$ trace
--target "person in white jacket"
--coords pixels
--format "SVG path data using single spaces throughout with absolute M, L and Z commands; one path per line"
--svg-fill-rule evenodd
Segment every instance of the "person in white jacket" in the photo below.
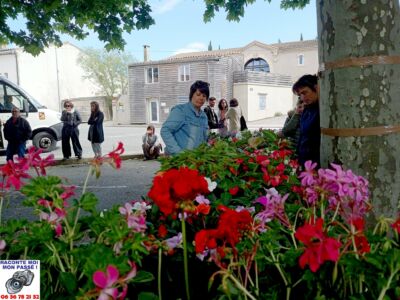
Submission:
M 242 115 L 242 112 L 237 99 L 236 98 L 232 98 L 229 102 L 229 106 L 230 106 L 226 115 L 226 119 L 230 120 L 229 121 L 228 127 L 228 131 L 231 136 L 236 136 L 237 133 L 240 132 L 241 127 L 240 124 L 240 119 Z

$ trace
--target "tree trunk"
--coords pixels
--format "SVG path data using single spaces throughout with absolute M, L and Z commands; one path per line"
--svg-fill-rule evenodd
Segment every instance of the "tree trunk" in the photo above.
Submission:
M 317 0 L 320 72 L 320 102 L 322 141 L 321 156 L 322 166 L 326 167 L 331 162 L 343 164 L 345 168 L 352 169 L 356 174 L 364 176 L 369 180 L 371 198 L 374 208 L 376 219 L 382 214 L 394 217 L 399 212 L 400 180 L 400 18 L 398 0 Z
M 113 97 L 111 96 L 107 96 L 105 97 L 106 101 L 105 100 L 106 104 L 106 107 L 108 111 L 108 115 L 110 116 L 110 120 L 113 120 L 113 114 L 112 105 L 112 101 Z

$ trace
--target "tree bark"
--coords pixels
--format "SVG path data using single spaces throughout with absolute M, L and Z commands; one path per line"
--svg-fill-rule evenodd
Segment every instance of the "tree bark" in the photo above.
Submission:
M 321 156 L 322 166 L 326 167 L 331 162 L 343 164 L 345 168 L 351 169 L 357 174 L 365 177 L 369 180 L 371 200 L 374 206 L 374 217 L 377 218 L 382 215 L 395 217 L 399 212 L 400 180 L 400 131 L 400 105 L 400 17 L 398 0 L 317 0 L 320 73 L 320 104 L 322 139 Z M 381 126 L 393 126 L 391 134 L 387 128 Z

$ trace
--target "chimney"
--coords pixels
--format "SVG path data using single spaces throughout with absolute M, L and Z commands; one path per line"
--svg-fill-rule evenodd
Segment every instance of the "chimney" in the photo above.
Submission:
M 151 46 L 147 45 L 142 46 L 144 47 L 144 62 L 146 62 L 150 59 L 149 58 L 148 48 Z

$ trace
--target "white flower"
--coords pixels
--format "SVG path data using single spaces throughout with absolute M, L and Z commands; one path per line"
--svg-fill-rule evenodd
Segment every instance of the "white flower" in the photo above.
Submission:
M 269 188 L 271 189 L 265 189 L 267 195 L 271 195 L 274 196 L 279 195 L 278 191 L 274 188 Z
M 251 207 L 237 206 L 235 209 L 235 211 L 240 212 L 246 210 L 250 213 L 254 213 L 255 211 L 255 207 Z
M 211 181 L 211 179 L 207 177 L 205 177 L 206 180 L 208 184 L 208 189 L 211 193 L 217 186 L 217 183 L 213 181 Z
M 169 249 L 174 249 L 180 247 L 181 247 L 182 243 L 182 233 L 179 232 L 178 235 L 175 236 L 165 240 L 165 242 Z
M 151 209 L 151 205 L 148 205 L 146 202 L 142 201 L 139 201 L 135 202 L 133 206 L 133 210 L 141 211 L 145 212 L 144 211 Z

